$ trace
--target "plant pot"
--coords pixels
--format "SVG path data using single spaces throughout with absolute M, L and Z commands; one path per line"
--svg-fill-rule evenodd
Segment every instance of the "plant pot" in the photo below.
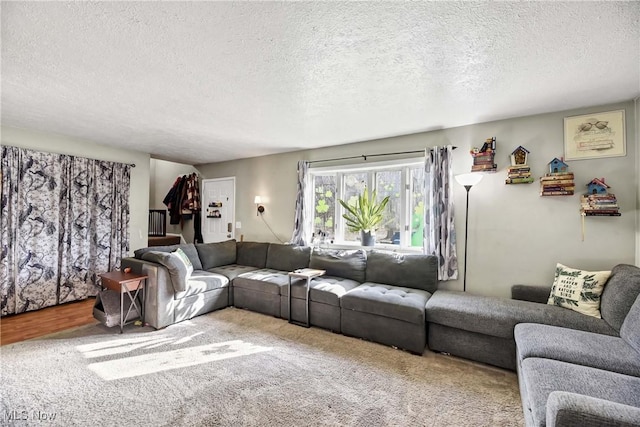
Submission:
M 372 234 L 371 231 L 361 231 L 361 242 L 362 246 L 374 246 L 375 244 L 375 234 Z

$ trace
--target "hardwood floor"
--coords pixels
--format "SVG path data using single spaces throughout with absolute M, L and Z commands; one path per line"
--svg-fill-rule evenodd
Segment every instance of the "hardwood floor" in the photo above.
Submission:
M 73 302 L 29 312 L 13 315 L 5 316 L 0 319 L 0 345 L 4 345 L 30 339 L 71 328 L 99 322 L 93 316 L 94 297 L 86 300 Z

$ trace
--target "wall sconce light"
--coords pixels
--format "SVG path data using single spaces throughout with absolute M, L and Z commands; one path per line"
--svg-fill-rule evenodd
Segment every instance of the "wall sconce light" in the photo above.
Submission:
M 256 203 L 257 211 L 257 216 L 263 213 L 265 210 L 264 206 L 260 204 L 262 203 L 261 196 L 255 196 L 254 201 L 255 205 Z

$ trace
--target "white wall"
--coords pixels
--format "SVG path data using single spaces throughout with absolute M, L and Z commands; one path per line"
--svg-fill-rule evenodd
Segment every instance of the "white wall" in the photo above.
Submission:
M 241 222 L 242 228 L 236 230 L 236 239 L 240 240 L 242 235 L 244 240 L 272 242 L 287 241 L 291 238 L 297 188 L 297 161 L 302 158 L 304 152 L 295 152 L 269 156 L 259 157 L 205 165 L 195 165 L 201 173 L 202 179 L 236 177 L 236 207 L 235 218 L 236 222 Z M 255 195 L 260 195 L 265 211 L 262 217 L 257 216 L 254 201 Z M 262 219 L 272 227 L 277 236 L 271 233 Z
M 556 262 L 583 269 L 609 269 L 618 263 L 635 263 L 636 255 L 638 190 L 636 116 L 633 101 L 622 103 L 499 121 L 346 145 L 198 166 L 203 179 L 236 176 L 236 221 L 242 221 L 242 228 L 236 235 L 243 234 L 245 240 L 278 241 L 255 214 L 254 195 L 262 195 L 266 210 L 264 216 L 281 240 L 288 240 L 292 234 L 296 189 L 296 166 L 298 159 L 315 160 L 345 156 L 415 150 L 438 145 L 452 144 L 459 147 L 454 153 L 454 174 L 469 172 L 472 161 L 468 149 L 480 145 L 487 137 L 496 136 L 498 173 L 486 175 L 481 183 L 471 190 L 470 201 L 467 291 L 473 293 L 508 297 L 513 284 L 551 284 Z M 539 182 L 527 185 L 504 185 L 510 152 L 521 144 L 531 151 L 529 164 L 535 177 L 543 175 L 550 159 L 563 156 L 563 117 L 616 109 L 626 109 L 627 157 L 568 162 L 576 177 L 576 195 L 567 197 L 539 197 Z M 580 194 L 593 177 L 605 177 L 620 202 L 622 217 L 586 218 L 586 239 L 581 241 Z M 463 264 L 465 189 L 456 184 L 454 190 L 458 213 L 456 221 L 460 270 Z M 443 282 L 441 288 L 462 290 L 462 280 Z
M 188 175 L 192 173 L 198 173 L 198 170 L 191 165 L 166 161 L 162 160 L 150 159 L 149 205 L 149 209 L 167 209 L 167 207 L 163 202 L 165 197 L 179 176 Z M 187 243 L 193 243 L 194 239 L 194 229 L 193 220 L 184 221 L 183 226 L 169 224 L 169 217 L 167 214 L 167 233 L 172 234 L 181 234 Z
M 635 123 L 636 127 L 636 133 L 635 144 L 637 148 L 636 151 L 636 175 L 635 177 L 637 193 L 636 208 L 636 252 L 635 265 L 640 267 L 640 97 L 637 97 L 634 104 L 636 121 Z
M 132 254 L 135 249 L 147 246 L 149 186 L 149 154 L 129 150 L 115 149 L 90 142 L 53 134 L 2 126 L 1 131 L 1 140 L 3 145 L 8 145 L 47 152 L 51 152 L 118 162 L 135 164 L 137 166 L 131 169 L 131 185 L 129 201 L 130 207 L 130 250 Z

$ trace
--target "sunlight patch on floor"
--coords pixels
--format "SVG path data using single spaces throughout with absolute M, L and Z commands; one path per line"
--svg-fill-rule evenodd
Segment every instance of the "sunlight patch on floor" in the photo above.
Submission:
M 171 337 L 153 336 L 155 337 L 121 338 L 108 341 L 84 345 L 76 347 L 86 358 L 94 358 L 126 353 L 134 351 L 141 348 L 155 347 L 162 344 L 168 344 L 175 339 Z
M 176 341 L 174 344 L 183 344 L 193 339 L 193 338 L 198 336 L 204 334 L 204 332 L 199 332 L 183 338 L 182 338 Z
M 153 353 L 90 364 L 88 368 L 107 381 L 146 375 L 163 371 L 187 367 L 232 358 L 240 357 L 272 350 L 272 348 L 255 345 L 241 340 L 230 341 L 174 350 Z
M 175 337 L 158 335 L 138 337 L 134 338 L 119 338 L 108 341 L 78 346 L 75 348 L 83 354 L 85 358 L 94 358 L 127 353 L 143 348 L 150 349 L 168 345 L 178 345 L 183 344 L 204 333 L 205 332 L 198 332 L 182 338 L 175 339 Z

